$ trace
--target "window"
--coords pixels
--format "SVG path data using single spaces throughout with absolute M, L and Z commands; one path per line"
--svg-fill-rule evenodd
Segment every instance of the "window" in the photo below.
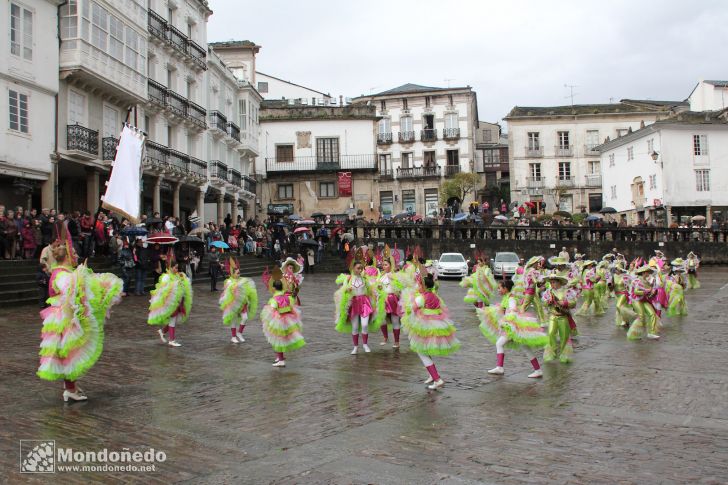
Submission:
M 426 107 L 430 107 L 431 105 L 431 98 L 430 96 L 426 96 L 425 99 L 425 105 Z
M 402 207 L 403 211 L 408 212 L 416 212 L 416 205 L 415 190 L 402 190 Z
M 380 191 L 380 211 L 382 216 L 389 216 L 393 215 L 393 193 L 390 191 Z
M 564 194 L 559 197 L 558 204 L 558 210 L 563 211 L 569 212 L 569 213 L 573 212 L 573 195 L 569 194 Z
M 10 51 L 12 55 L 19 56 L 26 60 L 32 60 L 33 28 L 33 12 L 11 2 L 10 42 Z
M 427 167 L 434 167 L 436 164 L 436 152 L 434 151 L 425 151 L 423 152 L 424 160 L 424 166 Z
M 317 162 L 339 162 L 339 142 L 338 138 L 317 138 L 316 142 L 317 154 Z
M 615 165 L 615 155 L 613 154 L 609 154 L 608 158 L 609 160 L 609 165 L 610 167 L 614 167 Z
M 276 145 L 276 162 L 281 163 L 286 163 L 294 161 L 294 148 L 293 144 L 284 144 L 280 145 Z
M 534 180 L 539 181 L 541 180 L 541 164 L 539 163 L 530 163 L 529 166 L 529 171 L 530 175 Z
M 281 200 L 289 199 L 293 199 L 293 184 L 280 184 L 277 186 L 278 192 L 278 199 Z
M 648 155 L 652 154 L 654 151 L 654 138 L 653 140 L 652 138 L 647 140 L 647 151 Z
M 119 134 L 120 129 L 117 120 L 119 114 L 117 110 L 105 104 L 104 103 L 102 111 L 102 137 L 112 137 L 116 138 Z
M 167 10 L 167 20 L 171 26 L 173 23 L 174 13 L 174 9 L 170 7 Z
M 400 119 L 400 128 L 401 132 L 412 132 L 413 130 L 413 121 L 411 116 L 405 116 L 401 118 Z
M 424 189 L 425 210 L 425 214 L 428 216 L 437 217 L 438 211 L 439 192 L 437 188 Z
M 258 82 L 258 89 L 259 93 L 268 93 L 268 82 Z
M 386 109 L 386 102 L 385 100 L 381 100 L 380 103 L 380 107 L 381 111 L 385 111 Z
M 118 60 L 123 62 L 124 56 L 124 25 L 121 20 L 110 14 L 109 21 L 109 51 L 110 55 Z
M 589 195 L 589 212 L 593 213 L 598 212 L 602 209 L 602 193 L 593 193 Z
M 617 187 L 616 185 L 612 185 L 610 188 L 611 195 L 611 199 L 613 199 L 613 200 L 617 198 Z
M 239 122 L 241 130 L 247 130 L 247 100 L 241 99 L 239 102 Z
M 557 133 L 558 143 L 559 143 L 558 147 L 561 149 L 567 149 L 570 147 L 569 138 L 569 132 L 567 131 L 558 131 Z
M 194 96 L 194 81 L 187 79 L 186 82 L 186 96 L 188 100 L 193 101 Z
M 459 150 L 455 149 L 451 150 L 446 150 L 447 161 L 447 165 L 450 166 L 459 166 Z
M 379 130 L 379 134 L 387 134 L 391 133 L 391 119 L 389 118 L 384 118 L 379 121 L 378 126 Z
M 616 130 L 617 134 L 617 137 L 619 137 L 623 136 L 627 134 L 629 130 L 625 128 L 621 128 Z
M 28 118 L 28 96 L 13 90 L 9 90 L 9 129 L 23 133 L 29 133 Z
M 708 155 L 707 135 L 693 135 L 693 152 L 695 156 Z
M 569 180 L 571 179 L 570 162 L 559 162 L 558 166 L 559 176 L 559 180 Z
M 483 150 L 485 166 L 488 167 L 498 167 L 500 164 L 500 151 L 496 149 Z
M 630 161 L 634 159 L 634 148 L 632 147 L 628 147 L 627 150 L 627 161 Z
M 319 197 L 324 198 L 333 198 L 337 196 L 336 191 L 336 182 L 320 182 L 319 187 Z
M 696 178 L 696 190 L 701 192 L 710 191 L 710 170 L 695 170 Z
M 169 125 L 167 127 L 167 146 L 170 148 L 174 148 L 174 130 L 173 126 Z
M 402 105 L 404 110 L 407 110 L 408 108 L 408 100 L 405 98 L 403 98 L 402 101 Z
M 656 178 L 656 174 L 651 174 L 653 175 L 649 175 L 649 189 L 656 189 L 657 187 Z
M 424 127 L 426 130 L 430 130 L 434 129 L 434 115 L 430 114 L 428 114 L 424 116 Z
M 588 165 L 589 174 L 599 174 L 600 172 L 600 161 L 590 161 L 589 160 Z
M 599 130 L 586 130 L 586 142 L 588 150 L 593 150 L 599 143 Z
M 69 90 L 68 95 L 68 111 L 69 117 L 68 121 L 70 125 L 79 124 L 85 127 L 86 123 L 86 97 L 73 90 Z
M 188 38 L 193 39 L 193 25 L 188 23 L 187 26 L 187 34 Z
M 105 52 L 107 51 L 108 19 L 108 15 L 107 11 L 93 1 L 91 5 L 92 9 L 91 21 L 92 19 L 92 27 L 91 44 Z
M 532 150 L 536 151 L 540 149 L 540 133 L 538 132 L 529 132 L 528 135 L 528 150 Z
M 77 25 L 78 15 L 78 4 L 77 0 L 71 0 L 61 7 L 61 40 L 74 39 L 78 37 L 78 29 Z
M 391 155 L 389 154 L 380 154 L 379 157 L 379 165 L 380 171 L 387 172 L 392 170 L 391 159 Z
M 458 128 L 458 114 L 456 113 L 448 113 L 445 117 L 445 128 L 448 129 L 454 129 Z
M 412 152 L 402 152 L 401 155 L 401 168 L 407 169 L 408 168 L 412 167 Z

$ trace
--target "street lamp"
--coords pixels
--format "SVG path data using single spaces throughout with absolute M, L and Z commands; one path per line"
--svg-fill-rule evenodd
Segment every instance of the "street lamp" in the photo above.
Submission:
M 653 150 L 653 151 L 650 155 L 654 163 L 657 164 L 658 159 L 659 157 L 659 153 Z M 660 161 L 660 165 L 661 167 L 663 166 L 662 161 Z

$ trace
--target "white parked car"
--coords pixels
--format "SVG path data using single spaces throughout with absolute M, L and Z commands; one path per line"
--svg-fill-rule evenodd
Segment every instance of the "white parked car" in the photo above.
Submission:
M 517 254 L 512 252 L 497 252 L 495 258 L 496 259 L 491 259 L 492 271 L 495 277 L 513 276 L 518 268 L 519 258 Z
M 466 260 L 461 253 L 443 253 L 435 265 L 436 274 L 438 278 L 454 277 L 461 278 L 468 275 L 468 265 Z

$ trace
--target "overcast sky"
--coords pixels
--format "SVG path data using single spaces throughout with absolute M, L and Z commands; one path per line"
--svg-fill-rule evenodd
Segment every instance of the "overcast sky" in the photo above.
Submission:
M 574 103 L 606 103 L 624 98 L 684 100 L 699 79 L 728 79 L 728 0 L 497 1 L 399 0 L 336 1 L 332 0 L 209 0 L 213 12 L 208 24 L 209 41 L 250 40 L 263 46 L 257 58 L 257 70 L 325 92 L 352 97 L 382 91 L 408 82 L 439 87 L 471 85 L 477 93 L 480 120 L 500 121 L 513 106 L 542 106 L 571 104 L 568 85 L 576 85 Z

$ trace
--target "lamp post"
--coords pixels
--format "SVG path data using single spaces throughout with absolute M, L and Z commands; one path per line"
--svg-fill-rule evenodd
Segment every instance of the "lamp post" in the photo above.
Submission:
M 663 201 L 664 221 L 665 227 L 669 227 L 670 223 L 670 215 Z M 654 163 L 658 164 L 659 155 L 661 155 L 656 151 L 654 149 L 650 155 Z M 663 186 L 663 196 L 664 194 L 665 186 L 663 161 L 660 159 L 659 163 L 662 173 L 663 178 L 662 182 Z

